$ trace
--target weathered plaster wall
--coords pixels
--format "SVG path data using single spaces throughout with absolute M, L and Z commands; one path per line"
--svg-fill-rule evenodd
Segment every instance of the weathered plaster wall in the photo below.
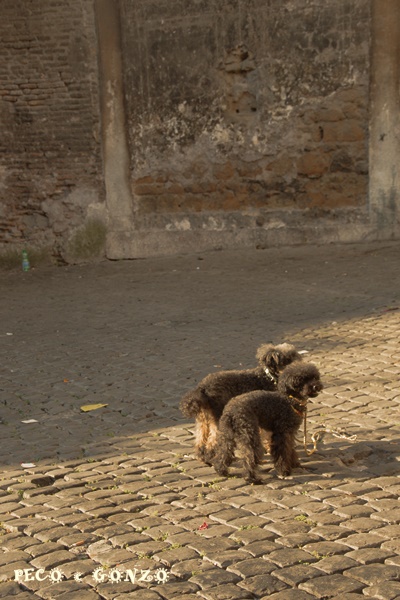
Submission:
M 368 165 L 368 126 L 370 27 L 370 0 L 189 0 L 1 0 L 0 46 L 0 254 L 9 247 L 48 248 L 63 261 L 86 259 L 102 252 L 105 240 L 108 258 L 125 258 L 229 246 L 340 240 L 355 241 L 370 233 L 367 209 Z
M 271 228 L 271 211 L 298 211 L 320 215 L 337 208 L 352 209 L 366 206 L 368 175 L 367 135 L 368 131 L 369 30 L 369 0 L 331 0 L 327 3 L 311 0 L 222 0 L 217 3 L 207 0 L 182 1 L 158 0 L 121 0 L 124 73 L 136 229 L 176 232 L 187 237 L 192 230 L 235 230 L 256 226 L 259 230 Z
M 99 131 L 99 119 L 96 32 L 92 2 L 75 0 L 67 2 L 51 0 L 1 0 L 0 41 L 0 247 L 3 252 L 24 245 L 34 248 L 49 247 L 51 253 L 67 260 L 80 251 L 87 255 L 91 248 L 99 252 L 104 234 L 100 225 L 104 217 L 104 199 Z

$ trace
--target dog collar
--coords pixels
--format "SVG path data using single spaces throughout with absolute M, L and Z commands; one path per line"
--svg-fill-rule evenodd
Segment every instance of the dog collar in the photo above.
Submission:
M 267 367 L 264 369 L 265 373 L 270 380 L 275 384 L 277 383 L 277 379 L 270 371 L 268 367 Z
M 292 404 L 291 402 L 291 406 L 294 412 L 299 415 L 303 417 L 305 412 L 306 412 L 307 406 L 307 399 L 302 401 L 295 397 L 291 395 L 287 396 L 297 404 L 297 407 Z

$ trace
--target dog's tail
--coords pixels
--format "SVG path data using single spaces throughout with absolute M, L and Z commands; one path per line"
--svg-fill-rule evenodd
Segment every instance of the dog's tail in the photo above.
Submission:
M 208 399 L 206 395 L 201 388 L 197 388 L 194 390 L 190 391 L 183 396 L 180 402 L 180 409 L 184 416 L 194 418 L 203 410 L 208 406 Z

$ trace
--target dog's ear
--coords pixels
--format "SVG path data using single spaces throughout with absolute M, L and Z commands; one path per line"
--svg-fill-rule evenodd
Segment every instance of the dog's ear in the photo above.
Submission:
M 267 366 L 269 367 L 271 371 L 279 371 L 281 367 L 284 363 L 283 359 L 284 357 L 282 352 L 275 347 L 273 351 L 271 351 L 270 356 L 269 354 Z
M 262 344 L 257 350 L 256 357 L 260 365 L 260 366 L 269 368 L 275 363 L 276 357 L 274 357 L 275 350 L 275 346 L 271 344 Z
M 302 361 L 302 356 L 296 349 L 293 345 L 287 343 L 283 343 L 276 346 L 275 350 L 278 354 L 278 358 L 279 362 L 277 363 L 280 368 L 284 367 L 287 365 L 296 361 Z
M 278 389 L 283 393 L 296 395 L 302 388 L 304 384 L 304 379 L 303 375 L 298 372 L 287 367 L 282 373 L 279 380 L 278 385 Z
M 291 363 L 302 359 L 301 355 L 296 351 L 295 347 L 286 343 L 275 346 L 271 344 L 263 344 L 258 348 L 256 356 L 259 362 L 262 367 L 267 367 L 271 373 L 277 374 L 287 365 Z

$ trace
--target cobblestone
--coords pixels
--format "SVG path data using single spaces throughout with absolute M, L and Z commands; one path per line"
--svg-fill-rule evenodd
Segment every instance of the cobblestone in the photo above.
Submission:
M 299 584 L 317 577 L 321 576 L 321 571 L 311 566 L 304 564 L 300 564 L 294 566 L 286 567 L 272 572 L 272 576 L 273 575 L 287 584 L 292 587 L 296 588 Z
M 245 578 L 267 573 L 271 573 L 275 569 L 275 565 L 269 563 L 265 560 L 260 558 L 256 559 L 248 559 L 240 561 L 238 553 L 236 553 L 236 561 L 228 567 L 228 570 L 239 575 L 243 578 Z
M 400 568 L 392 566 L 388 566 L 381 564 L 375 564 L 373 565 L 367 565 L 353 568 L 346 572 L 346 575 L 351 576 L 351 577 L 369 585 L 378 583 L 379 582 L 394 579 L 398 579 L 400 574 Z
M 54 551 L 41 555 L 31 560 L 31 564 L 38 569 L 52 569 L 64 563 L 72 560 L 75 558 L 73 554 L 67 551 L 63 550 Z
M 351 552 L 345 556 L 339 555 L 327 556 L 318 561 L 318 568 L 322 571 L 327 574 L 343 573 L 349 569 L 358 565 L 359 561 L 355 557 L 351 559 Z
M 307 591 L 319 598 L 331 598 L 341 593 L 355 592 L 359 593 L 363 591 L 365 585 L 362 584 L 346 576 L 335 574 L 334 575 L 322 576 L 303 583 L 299 583 L 299 588 Z
M 262 540 L 264 541 L 257 541 L 242 547 L 241 550 L 246 553 L 254 557 L 258 557 L 267 556 L 269 552 L 276 551 L 276 545 L 272 542 Z
M 355 559 L 358 563 L 363 564 L 375 564 L 384 562 L 396 555 L 393 552 L 385 550 L 381 548 L 364 548 L 366 549 L 357 550 L 353 552 L 348 552 L 347 556 Z
M 268 560 L 272 562 L 282 568 L 304 562 L 315 562 L 316 558 L 311 554 L 300 549 L 285 549 L 287 548 L 274 551 L 265 556 Z
M 26 552 L 22 551 L 10 551 L 12 552 L 7 552 L 7 553 L 0 556 L 0 567 L 8 564 L 11 565 L 11 564 L 16 562 L 25 560 L 29 560 L 29 556 Z
M 108 600 L 251 600 L 353 600 L 361 597 L 391 600 L 400 597 L 400 440 L 398 376 L 400 372 L 400 304 L 398 281 L 400 246 L 397 242 L 358 245 L 231 251 L 186 256 L 3 273 L 0 306 L 0 431 L 3 447 L 0 483 L 0 597 L 17 599 Z M 218 477 L 212 468 L 198 462 L 193 454 L 194 423 L 184 420 L 178 409 L 180 397 L 210 371 L 254 366 L 257 345 L 266 342 L 289 341 L 308 351 L 306 358 L 318 364 L 326 387 L 308 408 L 308 432 L 327 426 L 316 453 L 308 457 L 299 438 L 298 449 L 303 468 L 285 479 L 277 478 L 268 455 L 262 464 L 263 486 L 246 485 L 234 463 L 231 478 Z M 14 570 L 31 573 L 39 570 L 39 578 L 17 583 Z M 96 582 L 92 573 L 99 568 L 117 581 Z M 52 569 L 62 569 L 62 581 L 53 583 L 49 579 Z M 84 404 L 108 404 L 85 414 L 80 410 Z
M 372 586 L 366 592 L 366 596 L 371 597 L 377 600 L 393 600 L 400 597 L 400 583 L 398 582 L 389 581 Z
M 225 585 L 220 585 L 217 589 L 213 588 L 212 590 L 203 590 L 200 595 L 207 600 L 254 600 L 254 595 L 246 590 L 240 589 L 237 585 L 231 584 L 227 584 Z M 200 596 L 195 596 L 197 600 Z
M 269 596 L 263 598 L 262 600 L 270 599 L 277 600 L 310 600 L 315 599 L 315 596 L 311 596 L 310 594 L 301 591 L 297 589 L 289 589 L 291 590 L 286 590 L 282 592 L 275 593 Z

